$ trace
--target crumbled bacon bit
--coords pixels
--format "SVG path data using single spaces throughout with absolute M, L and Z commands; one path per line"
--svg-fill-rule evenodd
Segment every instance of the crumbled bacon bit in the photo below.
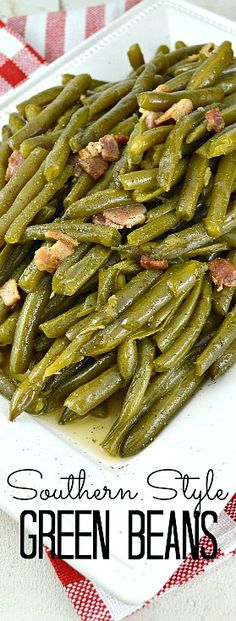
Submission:
M 116 141 L 119 146 L 123 146 L 123 145 L 127 144 L 128 140 L 129 140 L 129 136 L 124 134 L 116 134 L 118 135 L 114 135 L 114 137 Z
M 100 155 L 94 157 L 90 156 L 88 152 L 85 154 L 86 148 L 79 152 L 78 163 L 80 168 L 90 175 L 95 182 L 102 176 L 109 166 L 108 162 L 105 162 Z
M 158 85 L 154 90 L 154 91 L 159 92 L 170 93 L 171 91 L 171 89 L 169 85 L 165 83 Z
M 146 125 L 148 129 L 152 129 L 156 127 L 156 123 L 155 122 L 162 114 L 161 112 L 149 111 L 145 111 L 148 113 L 144 116 L 146 124 Z
M 187 62 L 193 63 L 191 62 L 196 62 L 200 59 L 200 55 L 198 54 L 193 54 L 187 57 Z
M 109 209 L 98 214 L 93 216 L 93 222 L 96 224 L 102 224 L 106 226 L 110 226 L 117 229 L 130 228 L 137 225 L 145 223 L 146 217 L 146 208 L 141 204 L 132 204 L 119 208 L 115 208 Z
M 213 43 L 212 42 L 204 45 L 200 50 L 199 54 L 200 56 L 204 56 L 207 58 L 216 50 L 217 46 Z
M 0 289 L 0 296 L 6 306 L 10 307 L 17 303 L 21 298 L 20 299 L 20 294 L 18 290 L 17 283 L 15 279 L 9 279 L 8 281 L 4 283 L 2 287 Z
M 14 150 L 8 159 L 8 165 L 5 176 L 5 181 L 9 181 L 14 174 L 18 170 L 25 160 L 19 150 Z
M 207 121 L 207 131 L 211 131 L 213 130 L 216 132 L 218 132 L 225 128 L 225 123 L 221 113 L 219 107 L 218 107 L 208 110 L 205 114 L 205 118 Z
M 152 258 L 147 255 L 141 255 L 140 260 L 140 264 L 142 268 L 147 269 L 167 270 L 169 266 L 168 260 L 164 259 L 156 259 Z
M 45 238 L 53 239 L 57 241 L 59 240 L 65 243 L 66 245 L 77 246 L 78 244 L 77 240 L 76 240 L 70 236 L 65 234 L 62 232 L 58 230 L 49 230 L 45 232 Z
M 107 134 L 109 135 L 105 135 L 99 139 L 99 143 L 102 147 L 101 152 L 102 159 L 108 162 L 118 161 L 119 157 L 119 147 L 117 142 L 114 136 Z
M 57 268 L 59 264 L 59 259 L 51 253 L 51 248 L 44 247 L 42 246 L 35 252 L 34 259 L 36 266 L 39 271 L 45 271 L 49 273 L 54 273 Z
M 171 119 L 177 121 L 182 118 L 191 113 L 193 109 L 193 105 L 191 100 L 186 98 L 182 99 L 178 102 L 174 104 L 155 121 L 156 126 Z
M 236 287 L 236 270 L 233 264 L 229 260 L 222 258 L 216 258 L 208 263 L 209 270 L 212 280 L 217 287 L 217 291 L 221 291 L 224 286 L 229 287 Z
M 73 253 L 77 245 L 77 241 L 59 231 L 48 231 L 45 233 L 45 237 L 55 239 L 57 240 L 55 244 L 48 248 L 44 246 L 38 249 L 35 253 L 34 258 L 37 268 L 41 271 L 46 271 L 49 273 L 54 273 L 58 266 L 61 261 L 62 261 Z

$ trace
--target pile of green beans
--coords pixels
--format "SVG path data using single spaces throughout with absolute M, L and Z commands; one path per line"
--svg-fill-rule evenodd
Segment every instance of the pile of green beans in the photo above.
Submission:
M 230 41 L 225 41 L 216 47 L 202 44 L 191 47 L 178 40 L 172 52 L 167 45 L 160 45 L 147 62 L 138 43 L 131 45 L 127 54 L 131 67 L 129 75 L 116 82 L 101 81 L 86 74 L 62 76 L 62 84 L 51 87 L 18 104 L 2 131 L 0 147 L 0 393 L 10 401 L 10 421 L 14 420 L 24 411 L 31 415 L 44 415 L 56 410 L 59 424 L 78 424 L 85 417 L 114 417 L 100 448 L 113 456 L 129 457 L 148 446 L 207 378 L 217 379 L 236 363 L 236 63 Z M 107 170 L 97 181 L 81 167 L 81 148 L 92 158 L 102 157 L 100 138 L 108 135 L 118 142 L 119 158 L 107 164 Z M 59 253 L 53 267 L 39 265 L 36 252 L 40 250 L 43 256 L 52 257 L 57 248 Z M 212 271 L 214 265 L 231 270 L 231 279 L 218 282 Z M 8 304 L 5 291 L 14 284 L 18 291 L 18 298 Z

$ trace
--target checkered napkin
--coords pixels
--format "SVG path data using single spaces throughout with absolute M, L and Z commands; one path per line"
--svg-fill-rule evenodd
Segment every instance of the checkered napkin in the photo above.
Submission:
M 45 13 L 24 17 L 13 17 L 7 20 L 0 20 L 0 95 L 26 80 L 35 71 L 54 60 L 83 40 L 96 32 L 124 12 L 140 2 L 140 0 L 119 0 L 108 4 L 90 7 L 83 9 L 50 13 Z M 47 551 L 48 556 L 73 606 L 83 621 L 119 621 L 136 610 L 134 606 L 126 605 L 102 590 L 61 560 L 51 558 L 49 549 Z M 155 599 L 166 592 L 183 584 L 227 557 L 236 554 L 236 493 L 219 516 L 218 523 L 211 528 L 216 537 L 218 544 L 217 558 L 213 561 L 201 559 L 193 560 L 190 554 L 155 597 Z M 200 542 L 206 549 L 209 545 L 207 538 L 203 537 Z

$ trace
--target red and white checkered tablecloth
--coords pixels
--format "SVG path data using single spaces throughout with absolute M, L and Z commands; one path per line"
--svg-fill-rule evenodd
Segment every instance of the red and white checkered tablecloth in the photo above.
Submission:
M 86 38 L 90 36 L 142 0 L 119 0 L 105 5 L 92 6 L 85 9 L 62 11 L 51 13 L 39 13 L 35 15 L 15 17 L 0 21 L 0 94 L 4 94 L 24 81 L 38 68 L 51 62 Z M 47 549 L 48 556 L 73 606 L 83 621 L 119 621 L 134 611 L 134 607 L 124 604 L 96 586 L 62 560 L 52 559 Z M 195 560 L 189 555 L 155 597 L 159 597 L 168 591 L 181 585 L 220 562 L 227 557 L 236 554 L 236 493 L 219 516 L 218 523 L 212 527 L 218 542 L 218 551 L 216 559 L 212 561 L 200 559 Z M 200 540 L 200 545 L 208 546 L 206 536 Z

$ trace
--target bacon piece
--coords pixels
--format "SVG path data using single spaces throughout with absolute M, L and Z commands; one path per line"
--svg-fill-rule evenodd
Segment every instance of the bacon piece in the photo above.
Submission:
M 219 107 L 218 107 L 208 110 L 205 114 L 205 118 L 207 121 L 207 131 L 212 131 L 213 129 L 216 133 L 220 131 L 225 127 L 225 123 L 221 113 Z
M 117 142 L 114 136 L 112 135 L 106 134 L 108 135 L 105 135 L 99 139 L 99 144 L 100 144 L 102 148 L 101 153 L 102 159 L 108 162 L 118 161 L 119 157 L 119 147 Z
M 85 155 L 86 149 L 79 152 L 78 163 L 81 169 L 83 169 L 86 173 L 90 175 L 95 182 L 102 176 L 109 166 L 108 162 L 105 162 L 100 155 L 93 157 L 88 154 L 88 151 Z
M 156 120 L 162 116 L 162 112 L 148 111 L 149 112 L 145 115 L 144 116 L 146 123 L 146 125 L 148 129 L 152 129 L 156 127 Z
M 222 258 L 216 258 L 209 262 L 208 265 L 209 270 L 212 280 L 217 287 L 217 291 L 221 291 L 224 286 L 229 287 L 236 287 L 236 270 L 233 264 L 229 260 Z
M 76 240 L 70 236 L 65 234 L 62 232 L 58 230 L 50 230 L 45 232 L 45 238 L 53 239 L 57 241 L 61 241 L 67 245 L 76 246 L 78 246 L 78 244 L 77 240 Z
M 146 208 L 141 204 L 132 204 L 119 208 L 115 208 L 109 209 L 98 214 L 93 216 L 93 222 L 96 224 L 102 224 L 106 226 L 110 226 L 117 229 L 130 228 L 137 225 L 145 223 L 146 217 Z
M 25 160 L 19 150 L 14 150 L 8 159 L 8 165 L 5 176 L 5 181 L 9 181 L 14 174 L 18 170 Z
M 154 90 L 154 91 L 159 92 L 170 93 L 171 91 L 171 89 L 169 85 L 165 83 L 158 85 Z
M 18 290 L 17 283 L 15 279 L 8 279 L 10 280 L 6 281 L 0 289 L 0 296 L 2 299 L 5 305 L 9 307 L 14 305 L 15 304 L 21 299 L 20 294 Z
M 128 141 L 129 140 L 129 136 L 124 134 L 116 134 L 118 135 L 114 135 L 114 137 L 118 145 L 121 146 L 125 145 Z
M 156 259 L 152 258 L 147 255 L 141 255 L 140 260 L 140 265 L 145 269 L 151 269 L 164 270 L 168 269 L 169 265 L 168 261 L 165 259 Z
M 216 50 L 217 46 L 213 43 L 212 42 L 204 45 L 203 46 L 200 50 L 199 54 L 200 56 L 204 56 L 207 58 Z
M 172 119 L 176 121 L 177 121 L 192 112 L 193 108 L 192 100 L 185 98 L 183 99 L 182 99 L 178 102 L 174 104 L 159 117 L 155 122 L 156 126 L 164 122 L 168 121 Z
M 37 267 L 39 271 L 45 271 L 49 273 L 54 273 L 58 266 L 60 262 L 69 256 L 74 252 L 75 248 L 78 244 L 77 241 L 59 231 L 48 231 L 45 233 L 45 237 L 57 239 L 56 243 L 49 248 L 43 246 L 36 251 L 34 257 L 35 262 Z

